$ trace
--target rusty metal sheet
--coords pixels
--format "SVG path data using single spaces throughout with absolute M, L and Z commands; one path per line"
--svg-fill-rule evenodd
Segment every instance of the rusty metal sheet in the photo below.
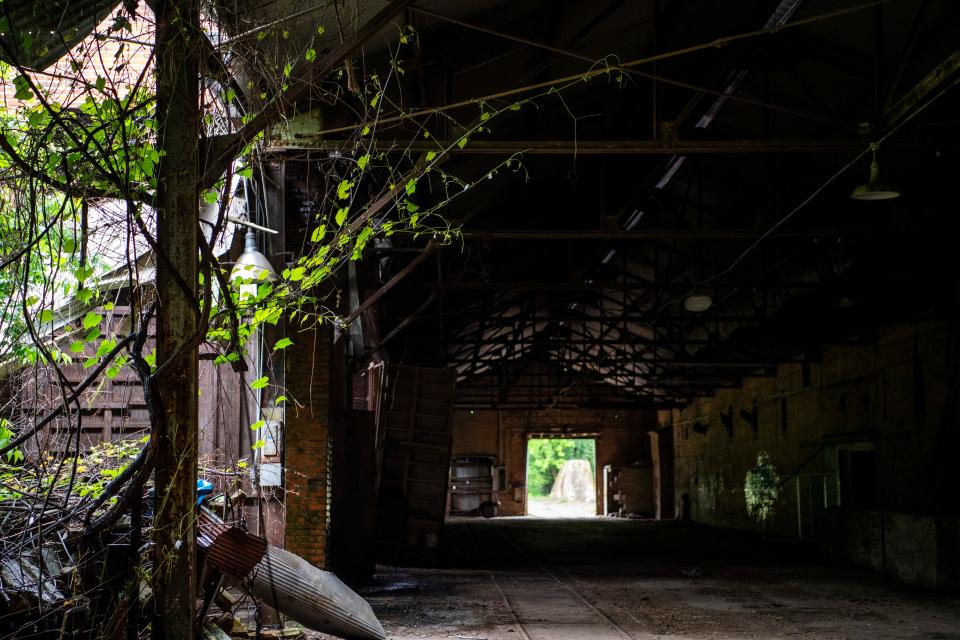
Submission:
M 268 545 L 267 541 L 224 523 L 208 512 L 201 510 L 198 526 L 198 545 L 206 552 L 208 561 L 223 572 L 237 579 L 244 579 L 264 557 Z
M 332 573 L 319 569 L 300 557 L 285 550 L 268 545 L 266 541 L 225 523 L 210 510 L 201 507 L 198 525 L 198 545 L 206 552 L 208 562 L 230 576 L 240 579 L 249 577 L 253 594 L 306 627 L 329 634 L 357 640 L 385 640 L 386 636 L 382 626 L 368 603 Z

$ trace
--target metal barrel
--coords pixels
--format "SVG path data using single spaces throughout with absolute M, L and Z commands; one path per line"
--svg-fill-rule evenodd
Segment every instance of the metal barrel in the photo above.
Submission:
M 310 629 L 352 640 L 386 640 L 384 629 L 368 603 L 332 573 L 318 569 L 297 555 L 276 547 L 268 546 L 265 554 L 250 574 L 253 594 L 271 606 Z

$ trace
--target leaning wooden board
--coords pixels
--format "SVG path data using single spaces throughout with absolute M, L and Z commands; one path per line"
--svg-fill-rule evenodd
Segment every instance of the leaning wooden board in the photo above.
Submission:
M 451 370 L 398 366 L 384 366 L 381 371 L 377 409 L 377 427 L 382 447 L 382 459 L 378 497 L 377 543 L 381 561 L 396 564 L 430 563 L 435 560 L 441 536 L 446 505 L 450 459 L 452 414 L 455 391 L 455 373 Z

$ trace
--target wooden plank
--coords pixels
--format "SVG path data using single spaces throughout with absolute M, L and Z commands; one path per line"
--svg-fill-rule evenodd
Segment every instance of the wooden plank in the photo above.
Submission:
M 388 367 L 384 375 L 378 406 L 378 431 L 383 434 L 383 466 L 380 486 L 382 525 L 378 533 L 381 548 L 401 556 L 423 558 L 422 553 L 433 553 L 438 545 L 447 500 L 452 417 L 455 378 L 452 372 L 411 367 Z M 386 493 L 401 490 L 392 503 L 386 503 Z

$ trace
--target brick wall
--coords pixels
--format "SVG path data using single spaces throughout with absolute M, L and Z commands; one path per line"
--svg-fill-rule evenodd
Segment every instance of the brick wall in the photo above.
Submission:
M 498 464 L 506 466 L 506 487 L 500 487 L 501 515 L 524 515 L 526 511 L 526 456 L 529 433 L 557 433 L 558 437 L 570 432 L 595 432 L 601 434 L 596 438 L 597 508 L 600 512 L 602 469 L 605 464 L 626 465 L 639 461 L 650 462 L 650 454 L 648 430 L 654 428 L 656 417 L 652 412 L 630 411 L 517 411 L 477 410 L 473 411 L 454 411 L 452 455 L 485 454 L 497 456 Z
M 678 505 L 683 494 L 689 495 L 692 520 L 715 525 L 792 536 L 823 538 L 823 526 L 833 512 L 851 507 L 841 504 L 841 458 L 844 451 L 871 451 L 876 456 L 877 508 L 907 512 L 924 511 L 932 480 L 928 474 L 936 429 L 945 401 L 947 327 L 933 323 L 924 325 L 897 325 L 883 329 L 875 346 L 827 348 L 805 371 L 801 364 L 780 365 L 774 377 L 746 379 L 740 389 L 723 390 L 684 409 L 658 414 L 662 428 L 672 428 L 675 442 L 675 488 Z M 744 478 L 761 451 L 767 453 L 783 481 L 773 516 L 764 525 L 748 516 L 744 492 Z M 721 416 L 733 411 L 731 433 Z M 744 416 L 756 410 L 756 431 Z
M 66 107 L 78 108 L 88 94 L 100 99 L 106 97 L 91 89 L 101 77 L 106 80 L 106 92 L 124 97 L 135 86 L 145 70 L 152 71 L 148 67 L 152 47 L 138 42 L 151 43 L 153 38 L 153 15 L 145 3 L 141 3 L 138 8 L 140 18 L 131 21 L 131 32 L 109 33 L 116 11 L 99 24 L 89 36 L 73 47 L 69 55 L 62 58 L 42 73 L 30 73 L 31 77 L 36 85 L 47 94 L 48 100 Z M 36 104 L 35 100 L 24 102 L 14 98 L 16 90 L 11 80 L 0 79 L 0 104 L 9 109 L 26 104 Z M 72 68 L 72 61 L 80 65 L 79 73 Z M 147 76 L 146 87 L 153 83 L 152 76 Z M 116 37 L 123 37 L 127 41 L 121 42 Z M 97 35 L 106 38 L 98 41 Z
M 324 568 L 328 565 L 328 538 L 330 518 L 331 460 L 330 397 L 331 333 L 325 326 L 318 329 L 290 330 L 288 334 L 294 344 L 285 350 L 287 395 L 290 399 L 287 405 L 284 434 L 286 501 L 285 545 L 288 550 L 301 556 L 316 566 Z

